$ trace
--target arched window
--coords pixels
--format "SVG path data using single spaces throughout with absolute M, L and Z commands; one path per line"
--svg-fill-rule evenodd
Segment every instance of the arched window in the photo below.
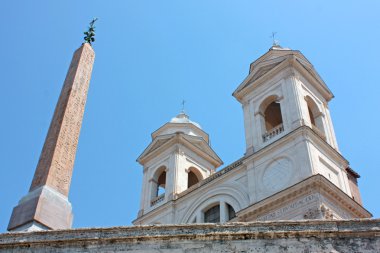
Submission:
M 313 126 L 316 126 L 315 120 L 315 116 L 314 116 L 312 111 L 309 105 L 308 106 L 308 110 L 311 123 Z
M 259 110 L 260 113 L 258 113 L 262 116 L 262 120 L 263 134 L 262 133 L 263 142 L 267 141 L 273 137 L 283 132 L 284 130 L 282 115 L 281 110 L 281 104 L 278 97 L 279 96 L 273 95 L 268 97 L 261 103 Z
M 156 170 L 153 177 L 150 181 L 151 185 L 150 190 L 151 188 L 151 199 L 150 203 L 152 207 L 153 206 L 165 200 L 166 177 L 166 170 L 167 170 L 165 166 L 162 166 Z
M 206 211 L 204 213 L 204 219 L 205 223 L 216 223 L 220 222 L 220 206 L 219 204 L 210 208 Z
M 231 205 L 227 204 L 228 210 L 228 220 L 230 220 L 236 217 L 236 215 L 235 211 Z
M 194 185 L 198 183 L 198 182 L 202 180 L 202 176 L 197 169 L 193 168 L 192 166 L 189 170 L 188 175 L 188 188 L 189 188 Z
M 218 202 L 214 202 L 214 203 L 207 206 L 202 211 L 202 216 L 197 216 L 201 222 L 202 220 L 206 223 L 224 223 L 229 221 L 235 218 L 236 216 L 235 209 L 228 203 L 222 200 L 223 201 Z
M 307 96 L 306 95 L 305 99 L 307 103 L 309 117 L 312 129 L 321 137 L 324 139 L 326 138 L 323 124 L 323 116 L 314 100 L 311 97 Z
M 189 188 L 199 182 L 199 181 L 196 175 L 191 170 L 188 174 L 188 188 Z
M 264 112 L 265 123 L 265 127 L 267 132 L 277 127 L 283 123 L 281 112 L 281 107 L 279 102 L 275 101 L 273 101 L 267 106 Z
M 166 171 L 163 171 L 159 176 L 157 182 L 156 196 L 161 196 L 159 195 L 165 194 L 166 180 Z

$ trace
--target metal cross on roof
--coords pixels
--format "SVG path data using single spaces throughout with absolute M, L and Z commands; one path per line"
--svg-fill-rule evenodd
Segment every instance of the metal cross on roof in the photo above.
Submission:
M 182 101 L 181 105 L 182 103 L 182 112 L 184 112 L 185 106 L 185 102 L 187 101 L 183 100 Z
M 272 35 L 270 36 L 272 39 L 272 45 L 274 46 L 278 46 L 279 45 L 279 41 L 275 39 L 275 34 L 276 36 L 277 32 L 272 32 Z

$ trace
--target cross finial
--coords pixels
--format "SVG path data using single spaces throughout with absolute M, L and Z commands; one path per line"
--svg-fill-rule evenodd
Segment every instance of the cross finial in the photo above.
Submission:
M 181 104 L 182 106 L 182 112 L 184 112 L 185 106 L 186 101 L 184 100 L 183 99 Z
M 272 37 L 272 45 L 274 46 L 278 46 L 279 45 L 279 41 L 275 39 L 275 37 L 277 33 L 278 32 L 272 32 L 271 39 Z

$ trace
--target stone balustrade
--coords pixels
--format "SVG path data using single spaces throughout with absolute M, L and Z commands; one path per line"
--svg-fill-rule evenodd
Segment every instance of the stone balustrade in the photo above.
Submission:
M 268 131 L 266 133 L 262 135 L 263 141 L 264 142 L 265 142 L 276 136 L 281 133 L 284 132 L 284 128 L 283 124 L 280 124 Z
M 179 198 L 189 193 L 203 185 L 204 185 L 225 174 L 235 168 L 236 168 L 242 164 L 242 162 L 243 161 L 239 160 L 238 161 L 213 174 L 201 181 L 182 192 L 178 194 L 177 194 L 176 198 Z
M 165 197 L 165 194 L 162 194 L 158 196 L 151 200 L 151 206 L 153 206 L 157 204 L 158 203 L 163 201 Z

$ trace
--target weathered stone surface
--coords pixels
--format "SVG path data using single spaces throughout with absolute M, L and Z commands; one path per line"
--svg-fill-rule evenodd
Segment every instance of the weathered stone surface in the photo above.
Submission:
M 75 52 L 66 77 L 54 114 L 37 167 L 30 189 L 31 191 L 43 185 L 47 185 L 64 195 L 68 196 L 78 141 L 88 90 L 95 55 L 93 50 L 89 44 L 84 44 Z
M 221 225 L 217 224 L 161 225 L 125 227 L 79 229 L 31 232 L 25 233 L 8 233 L 0 235 L 0 252 L 117 252 L 292 252 L 297 253 L 326 252 L 380 252 L 380 220 L 341 220 L 337 221 L 316 220 L 312 221 L 291 221 L 269 222 L 237 223 Z

